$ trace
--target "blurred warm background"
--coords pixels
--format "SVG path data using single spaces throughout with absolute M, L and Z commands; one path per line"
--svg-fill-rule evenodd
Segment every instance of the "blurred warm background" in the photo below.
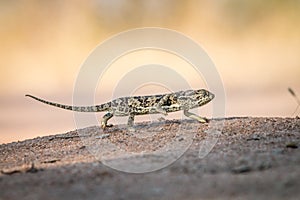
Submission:
M 119 32 L 138 27 L 161 27 L 176 30 L 192 38 L 204 48 L 214 62 L 222 78 L 226 92 L 226 116 L 272 116 L 293 117 L 300 113 L 293 114 L 298 104 L 288 92 L 286 88 L 291 87 L 300 96 L 300 0 L 254 0 L 250 1 L 232 0 L 213 0 L 209 1 L 199 0 L 162 0 L 76 0 L 70 1 L 62 0 L 40 1 L 12 0 L 10 1 L 0 1 L 0 131 L 0 144 L 40 136 L 64 132 L 75 129 L 72 113 L 58 109 L 48 107 L 23 97 L 27 92 L 51 100 L 68 104 L 72 103 L 72 93 L 77 74 L 82 63 L 93 49 L 101 42 Z

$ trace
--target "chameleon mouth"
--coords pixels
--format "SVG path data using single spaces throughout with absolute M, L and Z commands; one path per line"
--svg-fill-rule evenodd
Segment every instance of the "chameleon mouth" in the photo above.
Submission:
M 215 95 L 213 93 L 209 93 L 209 97 L 211 100 L 214 99 Z

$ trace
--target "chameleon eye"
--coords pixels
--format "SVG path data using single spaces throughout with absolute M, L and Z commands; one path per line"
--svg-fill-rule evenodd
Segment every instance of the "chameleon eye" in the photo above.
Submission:
M 199 89 L 198 94 L 202 94 L 200 95 L 206 96 L 207 94 L 208 93 L 204 90 L 200 90 Z

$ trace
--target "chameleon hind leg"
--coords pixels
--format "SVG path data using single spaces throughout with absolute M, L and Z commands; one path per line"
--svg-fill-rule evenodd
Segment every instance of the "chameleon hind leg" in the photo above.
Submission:
M 127 124 L 128 128 L 127 126 L 129 132 L 134 132 L 135 130 L 133 126 L 134 124 L 134 119 L 135 115 L 133 114 L 129 114 L 129 116 Z
M 108 120 L 112 118 L 113 117 L 113 113 L 109 112 L 107 113 L 106 113 L 103 117 L 101 121 L 101 128 L 104 129 L 107 127 L 111 127 L 113 125 L 109 124 L 110 125 L 107 124 Z
M 202 123 L 205 123 L 209 121 L 205 118 L 203 118 L 193 113 L 189 112 L 187 111 L 189 110 L 184 110 L 184 115 L 192 119 L 194 119 Z

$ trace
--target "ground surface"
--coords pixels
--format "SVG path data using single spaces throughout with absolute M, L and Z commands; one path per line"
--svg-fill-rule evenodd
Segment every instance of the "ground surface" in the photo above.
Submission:
M 78 131 L 19 142 L 0 145 L 0 199 L 68 199 L 72 200 L 79 199 L 300 199 L 300 118 L 296 118 L 232 118 L 224 120 L 213 120 L 208 124 L 200 124 L 191 120 L 177 121 L 163 121 L 152 124 L 143 123 L 136 126 L 134 131 L 129 131 L 121 126 L 111 128 L 103 132 L 96 127 L 91 127 Z M 123 171 L 140 173 L 127 173 Z M 154 171 L 146 173 L 139 172 Z

